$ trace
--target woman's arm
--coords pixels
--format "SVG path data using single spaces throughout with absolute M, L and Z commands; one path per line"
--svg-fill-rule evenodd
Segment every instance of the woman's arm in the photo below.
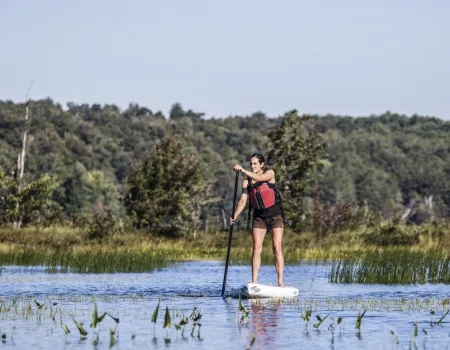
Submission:
M 237 163 L 234 167 L 235 170 L 238 171 L 242 172 L 249 177 L 258 182 L 263 181 L 269 181 L 273 179 L 275 174 L 273 170 L 269 170 L 267 171 L 263 174 L 257 174 L 243 168 L 238 164 Z
M 248 180 L 246 178 L 244 181 L 243 179 L 243 184 L 242 186 L 243 192 L 237 205 L 236 210 L 234 216 L 234 218 L 230 217 L 230 224 L 233 225 L 237 219 L 238 217 L 245 207 L 247 202 L 248 195 L 245 191 L 247 188 L 248 184 Z

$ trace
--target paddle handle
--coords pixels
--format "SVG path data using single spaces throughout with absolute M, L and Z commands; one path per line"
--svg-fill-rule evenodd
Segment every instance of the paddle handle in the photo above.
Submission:
M 225 269 L 222 288 L 221 294 L 222 298 L 224 295 L 226 283 L 228 267 L 230 256 L 231 245 L 233 229 L 234 225 L 230 225 L 230 229 L 229 233 L 228 242 L 227 254 L 226 258 Z M 232 214 L 232 218 L 234 218 L 236 207 L 236 203 L 238 184 L 239 176 L 239 172 L 236 172 L 235 182 L 234 193 L 233 201 Z

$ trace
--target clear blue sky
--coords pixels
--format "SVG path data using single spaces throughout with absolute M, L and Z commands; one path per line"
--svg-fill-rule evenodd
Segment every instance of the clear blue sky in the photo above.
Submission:
M 180 102 L 186 110 L 191 108 L 208 116 L 222 117 L 232 114 L 248 114 L 260 110 L 273 117 L 295 108 L 302 113 L 336 114 L 357 116 L 382 113 L 387 110 L 410 115 L 414 113 L 450 119 L 450 0 L 444 0 L 308 0 L 229 0 L 225 1 L 195 0 L 0 0 L 0 99 L 24 100 L 29 84 L 35 78 L 30 97 L 35 98 L 49 97 L 64 105 L 70 101 L 78 103 L 114 103 L 123 108 L 132 102 L 167 113 L 172 103 Z

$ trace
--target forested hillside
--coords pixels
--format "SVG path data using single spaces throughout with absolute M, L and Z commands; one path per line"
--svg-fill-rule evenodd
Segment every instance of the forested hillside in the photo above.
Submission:
M 124 216 L 123 197 L 126 191 L 126 180 L 132 165 L 143 160 L 152 147 L 170 130 L 184 135 L 190 147 L 202 158 L 207 177 L 213 180 L 212 195 L 220 199 L 207 206 L 207 217 L 211 224 L 221 225 L 224 213 L 229 214 L 233 195 L 234 177 L 232 165 L 235 160 L 247 166 L 247 158 L 254 150 L 266 154 L 264 143 L 269 130 L 281 122 L 281 116 L 268 116 L 259 112 L 252 115 L 205 119 L 202 113 L 185 109 L 179 104 L 174 104 L 169 115 L 132 103 L 124 111 L 113 105 L 77 105 L 73 103 L 62 106 L 49 99 L 31 102 L 32 121 L 30 125 L 25 170 L 25 181 L 32 181 L 46 174 L 55 175 L 59 184 L 52 197 L 67 217 L 80 213 L 88 213 L 97 208 L 105 206 Z M 431 214 L 442 217 L 448 215 L 450 208 L 450 122 L 428 117 L 396 115 L 388 112 L 382 115 L 369 117 L 313 116 L 314 126 L 326 143 L 327 156 L 323 176 L 314 193 L 304 200 L 305 211 L 311 209 L 314 198 L 331 205 L 340 202 L 363 206 L 387 216 L 410 208 L 409 216 L 416 221 Z M 16 169 L 17 158 L 22 146 L 22 136 L 25 126 L 25 105 L 3 100 L 0 104 L 0 170 L 9 175 Z

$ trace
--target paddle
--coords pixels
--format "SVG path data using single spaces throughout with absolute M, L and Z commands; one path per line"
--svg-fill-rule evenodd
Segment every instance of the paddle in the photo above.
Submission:
M 225 268 L 223 283 L 221 294 L 222 298 L 224 295 L 225 287 L 226 283 L 227 273 L 230 255 L 231 244 L 232 238 L 232 234 L 234 225 L 230 225 L 227 254 Z M 235 183 L 234 194 L 232 212 L 231 218 L 232 217 L 234 218 L 236 206 L 236 201 L 238 184 L 239 176 L 239 172 L 236 172 Z

